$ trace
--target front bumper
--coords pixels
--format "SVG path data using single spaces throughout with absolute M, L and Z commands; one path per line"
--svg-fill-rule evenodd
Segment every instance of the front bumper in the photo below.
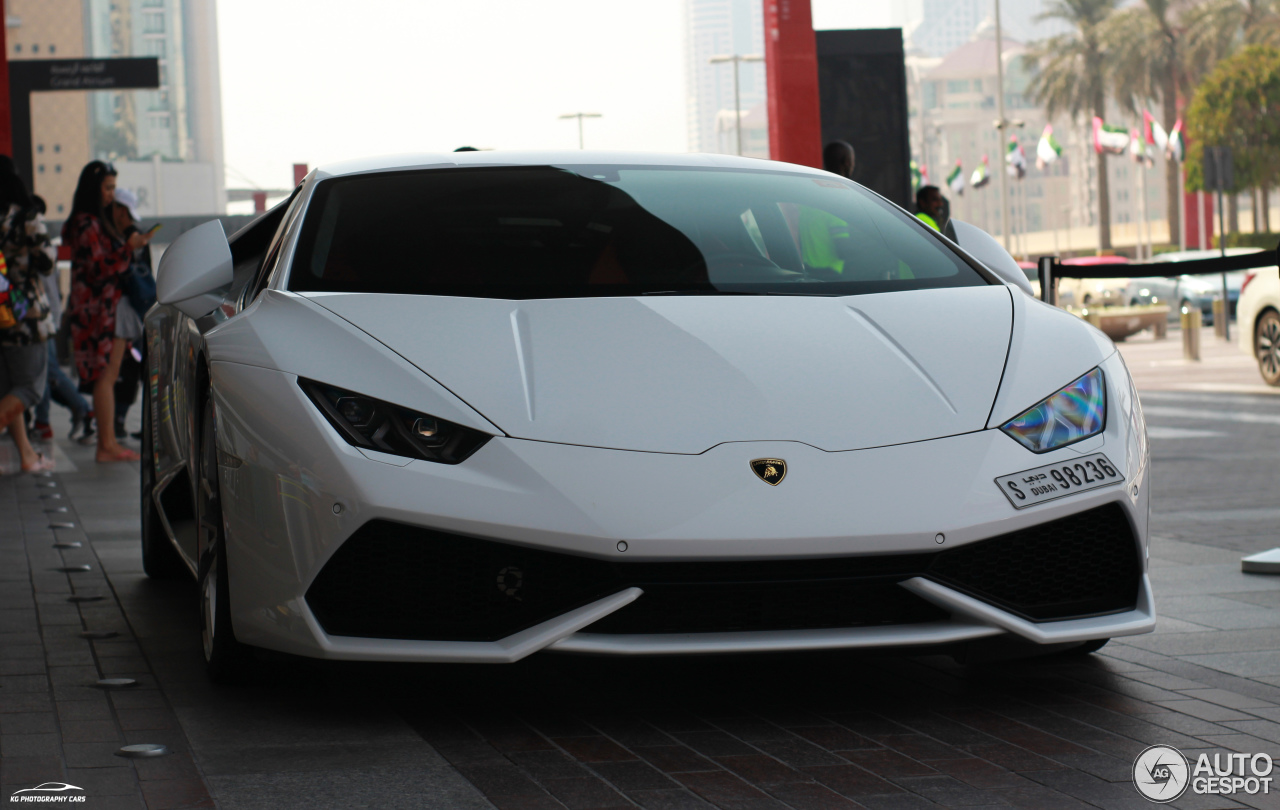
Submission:
M 448 466 L 365 453 L 344 443 L 305 399 L 292 375 L 240 365 L 214 364 L 220 442 L 228 463 L 221 469 L 235 633 L 245 643 L 313 657 L 395 661 L 513 661 L 541 649 L 612 654 L 708 653 L 948 644 L 1004 635 L 1043 645 L 1147 632 L 1155 626 L 1146 569 L 1147 496 L 1145 439 L 1127 376 L 1115 355 L 1106 365 L 1111 410 L 1104 435 L 1037 457 L 994 430 L 892 447 L 831 454 L 794 442 L 744 442 L 721 445 L 696 456 L 628 452 L 496 438 L 463 465 Z M 623 577 L 601 591 L 586 590 L 532 621 L 468 637 L 355 635 L 340 623 L 345 611 L 317 611 L 312 592 L 326 570 L 342 570 L 342 551 L 365 526 L 383 522 L 602 565 L 698 566 L 823 564 L 934 555 L 1110 506 L 1119 511 L 1131 534 L 1134 584 L 1131 601 L 1102 615 L 1041 617 L 927 571 L 903 569 L 875 581 L 925 610 L 905 621 L 867 621 L 859 626 L 752 625 L 746 630 L 646 633 L 641 626 L 600 633 L 628 613 L 623 608 L 657 600 L 655 582 Z M 994 484 L 995 477 L 1094 452 L 1105 452 L 1127 481 L 1016 512 Z M 757 457 L 787 458 L 790 470 L 783 485 L 768 487 L 752 474 L 746 462 Z M 488 574 L 495 594 L 511 587 L 513 572 Z M 383 562 L 387 570 L 404 563 L 394 555 Z M 465 599 L 455 606 L 463 614 L 472 607 Z

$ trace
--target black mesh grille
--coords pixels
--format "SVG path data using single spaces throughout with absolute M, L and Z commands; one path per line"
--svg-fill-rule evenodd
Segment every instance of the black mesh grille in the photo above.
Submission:
M 1137 550 L 1130 526 L 1121 507 L 1114 503 L 1058 520 L 940 553 L 929 567 L 929 577 L 1031 619 L 1046 620 L 1131 609 L 1136 603 L 1140 574 Z
M 896 585 L 908 577 L 927 576 L 1036 621 L 1130 609 L 1136 602 L 1139 574 L 1137 549 L 1121 507 L 1110 505 L 1046 524 L 939 553 L 795 560 L 715 562 L 615 563 L 461 536 L 382 521 L 367 523 L 337 551 L 307 592 L 307 600 L 322 627 L 332 635 L 388 638 L 480 641 L 502 638 L 629 586 L 640 586 L 646 593 L 636 601 L 590 627 L 590 632 L 623 634 L 813 629 L 901 624 L 942 619 L 946 614 Z

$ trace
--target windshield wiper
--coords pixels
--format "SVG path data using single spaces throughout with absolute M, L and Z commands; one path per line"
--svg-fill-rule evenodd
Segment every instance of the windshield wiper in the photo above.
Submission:
M 643 296 L 655 296 L 662 295 L 673 296 L 678 295 L 701 296 L 738 296 L 761 295 L 765 293 L 760 293 L 740 291 L 712 290 L 667 290 L 665 291 L 655 291 L 642 293 Z

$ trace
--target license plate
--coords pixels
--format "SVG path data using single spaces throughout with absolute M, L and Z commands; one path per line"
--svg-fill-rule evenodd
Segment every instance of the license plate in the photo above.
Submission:
M 995 479 L 996 484 L 1009 500 L 1015 509 L 1021 509 L 1047 501 L 1123 482 L 1125 478 L 1109 461 L 1104 454 L 1100 453 L 1044 466 Z

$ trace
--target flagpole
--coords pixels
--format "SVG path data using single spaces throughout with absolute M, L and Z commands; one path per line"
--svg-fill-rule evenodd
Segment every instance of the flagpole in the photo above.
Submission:
M 1187 248 L 1186 229 L 1187 225 L 1185 192 L 1185 182 L 1182 161 L 1175 161 L 1177 164 L 1177 172 L 1178 182 L 1177 197 L 1179 221 L 1179 250 L 1184 252 Z
M 1003 64 L 1002 55 L 1002 36 L 1000 0 L 994 0 L 995 35 L 996 51 L 998 119 L 997 125 L 1000 145 L 999 154 L 1001 164 L 1007 152 L 1006 133 L 1007 120 L 1005 116 Z M 1006 251 L 1010 251 L 1008 199 L 1008 185 L 1007 172 L 1000 165 L 1000 214 L 1003 242 Z

